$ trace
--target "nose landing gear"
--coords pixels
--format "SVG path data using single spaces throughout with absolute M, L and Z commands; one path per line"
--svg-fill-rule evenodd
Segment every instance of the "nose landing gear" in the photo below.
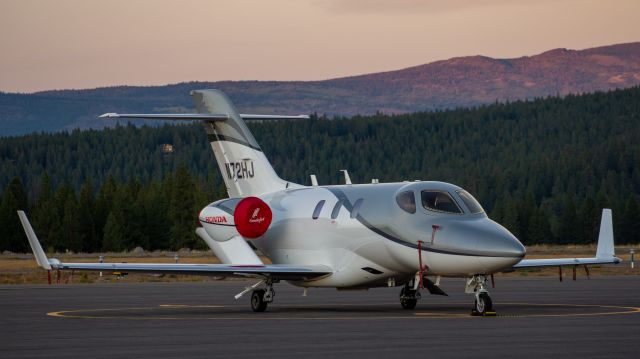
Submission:
M 487 284 L 487 277 L 484 275 L 475 275 L 467 280 L 465 291 L 467 293 L 473 293 L 475 297 L 474 305 L 471 311 L 471 316 L 496 316 L 496 312 L 493 308 L 492 300 L 486 288 Z

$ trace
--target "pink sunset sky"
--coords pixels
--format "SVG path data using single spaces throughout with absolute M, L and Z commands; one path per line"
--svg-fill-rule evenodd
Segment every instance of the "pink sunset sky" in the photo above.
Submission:
M 0 0 L 0 91 L 17 92 L 124 85 L 155 85 L 188 81 L 246 80 L 316 80 L 398 69 L 457 56 L 478 55 L 505 58 L 533 55 L 557 47 L 580 49 L 618 43 L 640 41 L 640 1 L 636 0 L 274 0 L 265 1 L 233 0 L 166 0 Z

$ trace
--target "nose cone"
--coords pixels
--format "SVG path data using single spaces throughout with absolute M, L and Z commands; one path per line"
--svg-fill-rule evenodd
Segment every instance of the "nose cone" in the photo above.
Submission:
M 519 240 L 505 228 L 494 222 L 489 220 L 487 224 L 487 230 L 478 238 L 477 247 L 478 250 L 486 255 L 493 255 L 497 257 L 511 257 L 521 259 L 526 254 L 526 250 Z
M 480 261 L 486 271 L 491 272 L 508 268 L 519 262 L 525 256 L 526 252 L 525 248 L 517 238 L 506 229 L 497 223 L 489 220 L 483 225 L 485 229 L 479 237 L 476 243 L 476 249 L 481 256 Z

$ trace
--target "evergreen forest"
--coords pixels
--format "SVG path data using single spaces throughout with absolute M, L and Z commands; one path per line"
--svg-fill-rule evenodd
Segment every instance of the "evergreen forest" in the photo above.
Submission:
M 616 244 L 640 243 L 640 86 L 625 90 L 493 104 L 475 108 L 393 115 L 380 114 L 347 118 L 312 115 L 310 120 L 252 122 L 248 125 L 278 174 L 291 182 L 309 184 L 309 174 L 316 174 L 321 185 L 343 183 L 340 169 L 348 169 L 353 182 L 433 180 L 451 182 L 468 190 L 481 202 L 489 216 L 509 229 L 525 244 L 582 244 L 596 242 L 602 208 L 613 208 Z M 130 250 L 138 246 L 148 250 L 160 249 L 205 248 L 205 244 L 194 235 L 198 211 L 208 203 L 227 196 L 211 150 L 200 124 L 151 126 L 125 124 L 106 129 L 34 134 L 0 139 L 0 251 L 27 252 L 29 248 L 16 213 L 16 209 L 25 209 L 46 250 L 84 252 Z

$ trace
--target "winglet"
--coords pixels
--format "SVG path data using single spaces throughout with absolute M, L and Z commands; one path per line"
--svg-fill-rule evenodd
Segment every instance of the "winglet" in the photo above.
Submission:
M 597 246 L 596 258 L 601 259 L 610 259 L 615 256 L 614 243 L 613 231 L 612 218 L 612 214 L 611 209 L 603 209 L 601 222 L 600 229 Z
M 19 210 L 17 212 L 28 239 L 36 260 L 39 266 L 47 270 L 51 270 L 52 268 L 47 257 L 42 248 L 33 229 L 30 224 L 24 211 Z

